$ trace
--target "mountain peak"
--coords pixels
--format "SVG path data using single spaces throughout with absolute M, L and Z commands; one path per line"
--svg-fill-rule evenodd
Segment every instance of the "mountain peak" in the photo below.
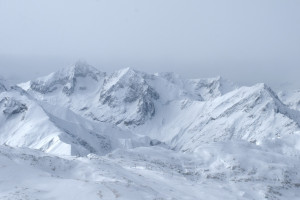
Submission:
M 75 86 L 78 82 L 77 78 L 84 78 L 88 77 L 97 82 L 106 75 L 105 73 L 101 72 L 97 69 L 86 63 L 87 62 L 78 61 L 73 65 L 69 67 L 63 68 L 56 72 L 52 73 L 47 76 L 36 79 L 38 80 L 32 81 L 30 83 L 30 87 L 31 89 L 41 93 L 46 93 L 51 92 L 57 89 L 57 86 L 63 86 L 62 90 L 65 94 L 70 95 L 74 90 Z
M 127 76 L 129 77 L 142 73 L 130 67 L 125 67 L 127 68 L 124 68 L 120 70 L 119 69 L 116 73 L 119 78 Z
M 125 67 L 125 68 L 118 70 L 118 71 L 123 73 L 134 72 L 135 70 L 131 67 Z
M 98 69 L 88 64 L 87 62 L 83 61 L 77 61 L 74 65 L 73 67 L 75 72 L 75 73 L 84 72 L 92 72 L 96 73 L 96 74 L 100 72 Z
M 110 90 L 108 89 L 118 84 L 124 85 L 123 84 L 122 82 L 128 83 L 126 82 L 142 82 L 145 80 L 138 74 L 141 74 L 141 72 L 139 72 L 129 67 L 122 69 L 112 73 L 110 76 L 106 77 L 106 79 L 104 85 L 105 90 Z
M 258 90 L 262 91 L 266 91 L 270 96 L 279 101 L 280 101 L 278 96 L 277 95 L 267 84 L 263 83 L 259 83 L 253 86 L 253 88 L 256 88 Z
M 105 79 L 102 91 L 101 92 L 99 101 L 100 101 L 102 105 L 108 105 L 111 109 L 115 109 L 120 113 L 119 117 L 123 115 L 123 117 L 119 122 L 123 121 L 126 125 L 136 125 L 144 123 L 147 118 L 153 117 L 155 113 L 155 109 L 154 102 L 159 99 L 159 95 L 147 82 L 144 78 L 145 73 L 137 71 L 131 68 L 126 68 L 113 73 Z M 132 113 L 130 115 L 124 114 L 124 110 L 130 111 Z M 121 110 L 118 108 L 122 108 Z
M 74 65 L 62 69 L 57 72 L 56 72 L 53 74 L 59 77 L 68 77 L 71 79 L 75 77 L 84 77 L 89 76 L 96 80 L 98 79 L 97 76 L 98 75 L 102 76 L 100 75 L 105 74 L 101 72 L 96 68 L 88 64 L 87 62 L 83 61 L 77 61 Z
M 196 90 L 199 94 L 200 93 L 204 100 L 210 100 L 223 95 L 232 91 L 238 88 L 236 84 L 220 76 L 216 76 L 218 77 L 211 78 L 191 79 L 190 81 L 194 82 L 195 84 L 195 92 Z

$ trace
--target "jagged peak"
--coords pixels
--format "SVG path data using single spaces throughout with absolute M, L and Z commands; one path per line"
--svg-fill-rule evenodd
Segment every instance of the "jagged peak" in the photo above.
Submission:
M 241 101 L 245 101 L 247 99 L 253 99 L 256 101 L 262 101 L 268 102 L 272 104 L 277 108 L 280 108 L 285 107 L 284 105 L 275 93 L 267 84 L 263 83 L 259 83 L 252 86 L 244 86 L 232 92 L 228 93 L 227 97 L 224 99 L 228 99 L 226 100 L 233 98 L 238 100 L 239 98 Z
M 87 62 L 83 61 L 77 61 L 74 65 L 67 67 L 61 69 L 53 74 L 54 76 L 56 75 L 59 77 L 68 77 L 72 78 L 80 76 L 83 77 L 90 76 L 95 79 L 97 79 L 97 76 L 101 76 L 105 74 L 104 72 L 101 72 L 96 68 L 88 64 Z
M 87 62 L 83 61 L 77 61 L 72 67 L 71 65 L 71 70 L 73 71 L 75 75 L 80 74 L 87 74 L 92 73 L 97 74 L 101 74 L 104 72 L 101 72 L 96 68 L 88 64 Z
M 265 83 L 258 83 L 252 86 L 251 87 L 251 88 L 261 91 L 266 91 L 271 94 L 271 95 L 276 97 L 277 99 L 278 97 L 275 92 L 270 88 L 272 87 L 270 87 Z
M 280 113 L 295 121 L 298 125 L 300 128 L 300 122 L 299 111 L 298 111 L 291 109 L 285 104 L 281 101 L 277 94 L 273 91 L 271 87 L 264 83 L 258 83 L 251 87 L 257 90 L 253 90 L 253 93 L 258 92 L 261 98 L 263 96 L 268 98 L 270 102 L 274 105 L 274 109 L 275 111 Z
M 193 84 L 196 92 L 200 93 L 204 100 L 210 100 L 215 98 L 226 94 L 238 88 L 238 85 L 220 76 L 216 76 L 218 77 L 209 78 L 189 79 L 187 80 Z
M 138 71 L 137 70 L 130 67 L 125 67 L 127 68 L 124 68 L 113 73 L 115 76 L 120 78 L 124 77 L 128 77 L 137 76 L 143 74 L 142 72 Z
M 96 80 L 98 76 L 103 76 L 106 74 L 105 73 L 100 71 L 96 68 L 83 61 L 77 61 L 75 64 L 61 69 L 46 76 L 42 77 L 39 78 L 34 81 L 36 83 L 43 83 L 52 82 L 63 79 L 68 79 L 70 80 L 77 77 L 84 77 L 89 76 Z
M 221 76 L 219 75 L 215 77 L 205 78 L 202 80 L 207 80 L 209 82 L 220 82 L 226 80 Z
M 119 83 L 126 82 L 136 81 L 137 82 L 143 82 L 145 81 L 143 77 L 144 75 L 143 73 L 129 67 L 122 69 L 114 72 L 107 77 L 106 76 L 105 84 L 105 88 L 107 89 Z
M 104 84 L 103 90 L 101 92 L 100 96 L 100 100 L 103 104 L 107 104 L 113 107 L 120 104 L 124 103 L 129 104 L 129 103 L 138 102 L 138 113 L 145 113 L 141 116 L 147 115 L 151 112 L 150 116 L 154 115 L 155 109 L 152 100 L 156 100 L 159 98 L 159 94 L 147 83 L 144 76 L 147 76 L 147 74 L 138 71 L 131 68 L 126 68 L 115 72 L 105 79 Z
M 131 67 L 126 67 L 117 71 L 118 73 L 125 74 L 131 72 L 135 72 L 135 70 Z
M 30 83 L 19 84 L 26 88 L 30 88 L 41 93 L 47 93 L 56 90 L 56 86 L 59 85 L 63 86 L 63 92 L 69 95 L 73 93 L 75 86 L 77 82 L 78 78 L 83 78 L 88 77 L 93 79 L 93 80 L 98 82 L 100 79 L 104 79 L 106 75 L 106 73 L 102 72 L 83 61 L 79 61 L 74 64 L 74 65 L 67 67 L 61 69 L 48 75 L 29 82 Z
M 267 94 L 275 100 L 282 105 L 283 104 L 278 96 L 272 89 L 272 88 L 267 85 L 268 84 L 263 83 L 259 83 L 254 86 L 255 87 L 259 90 L 267 92 Z

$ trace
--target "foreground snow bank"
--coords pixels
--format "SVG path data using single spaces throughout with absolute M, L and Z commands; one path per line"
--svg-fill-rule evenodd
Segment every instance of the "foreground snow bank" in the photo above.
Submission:
M 129 150 L 117 150 L 105 156 L 90 154 L 86 157 L 75 157 L 71 156 L 59 157 L 28 149 L 22 149 L 0 146 L 0 199 L 107 199 L 214 199 L 300 199 L 300 176 L 298 172 L 300 165 L 300 155 L 298 151 L 284 153 L 280 150 L 276 151 L 270 143 L 259 146 L 243 142 L 223 142 L 204 145 L 198 148 L 195 153 L 182 153 L 159 147 L 141 147 Z

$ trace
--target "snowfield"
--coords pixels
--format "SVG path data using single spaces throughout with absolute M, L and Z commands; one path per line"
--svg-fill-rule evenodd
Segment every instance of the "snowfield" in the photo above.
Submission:
M 159 147 L 141 147 L 130 150 L 117 150 L 104 156 L 100 156 L 93 154 L 83 157 L 63 156 L 59 157 L 27 149 L 2 146 L 0 156 L 1 167 L 0 174 L 1 179 L 0 186 L 1 190 L 0 199 L 129 199 L 219 199 L 300 199 L 300 177 L 299 173 L 300 159 L 298 152 L 291 155 L 270 151 L 273 148 L 266 148 L 243 142 L 217 143 L 204 145 L 194 153 L 182 153 Z
M 269 87 L 263 83 L 248 87 L 240 86 L 220 77 L 207 79 L 184 79 L 172 73 L 149 74 L 128 68 L 107 74 L 85 63 L 78 62 L 74 66 L 68 67 L 44 77 L 14 86 L 0 77 L 0 200 L 26 199 L 30 200 L 45 199 L 106 199 L 193 200 L 236 199 L 263 200 L 300 199 L 300 112 L 298 106 L 300 99 L 297 92 L 281 92 L 277 94 Z

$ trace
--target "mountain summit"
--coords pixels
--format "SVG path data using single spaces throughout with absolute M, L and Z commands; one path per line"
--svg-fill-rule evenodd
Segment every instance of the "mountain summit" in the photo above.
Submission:
M 129 199 L 223 199 L 299 199 L 300 135 L 300 111 L 292 109 L 295 104 L 287 105 L 280 100 L 288 101 L 297 100 L 297 95 L 291 99 L 279 97 L 270 87 L 262 83 L 247 87 L 238 85 L 220 77 L 213 78 L 185 79 L 173 73 L 162 73 L 150 74 L 128 68 L 110 73 L 103 72 L 85 63 L 79 62 L 74 65 L 34 80 L 11 87 L 1 80 L 0 93 L 0 199 Z
M 42 101 L 50 104 L 68 108 L 85 119 L 97 122 L 106 122 L 140 135 L 145 135 L 165 143 L 178 150 L 194 151 L 203 143 L 220 141 L 243 140 L 257 144 L 269 139 L 281 137 L 299 131 L 300 115 L 297 111 L 291 109 L 282 102 L 271 88 L 264 84 L 259 84 L 249 87 L 241 87 L 221 77 L 205 79 L 184 79 L 173 73 L 149 74 L 128 68 L 107 74 L 96 69 L 85 63 L 76 63 L 75 65 L 30 82 L 31 86 L 24 89 L 38 101 Z
M 47 76 L 39 78 L 33 81 L 30 81 L 29 85 L 32 90 L 42 94 L 45 94 L 53 92 L 57 90 L 61 90 L 64 94 L 68 96 L 72 94 L 76 88 L 83 89 L 84 87 L 79 84 L 80 80 L 78 79 L 86 79 L 90 80 L 91 78 L 94 82 L 98 82 L 106 75 L 100 71 L 84 62 L 77 62 L 76 64 L 70 67 L 64 68 Z

